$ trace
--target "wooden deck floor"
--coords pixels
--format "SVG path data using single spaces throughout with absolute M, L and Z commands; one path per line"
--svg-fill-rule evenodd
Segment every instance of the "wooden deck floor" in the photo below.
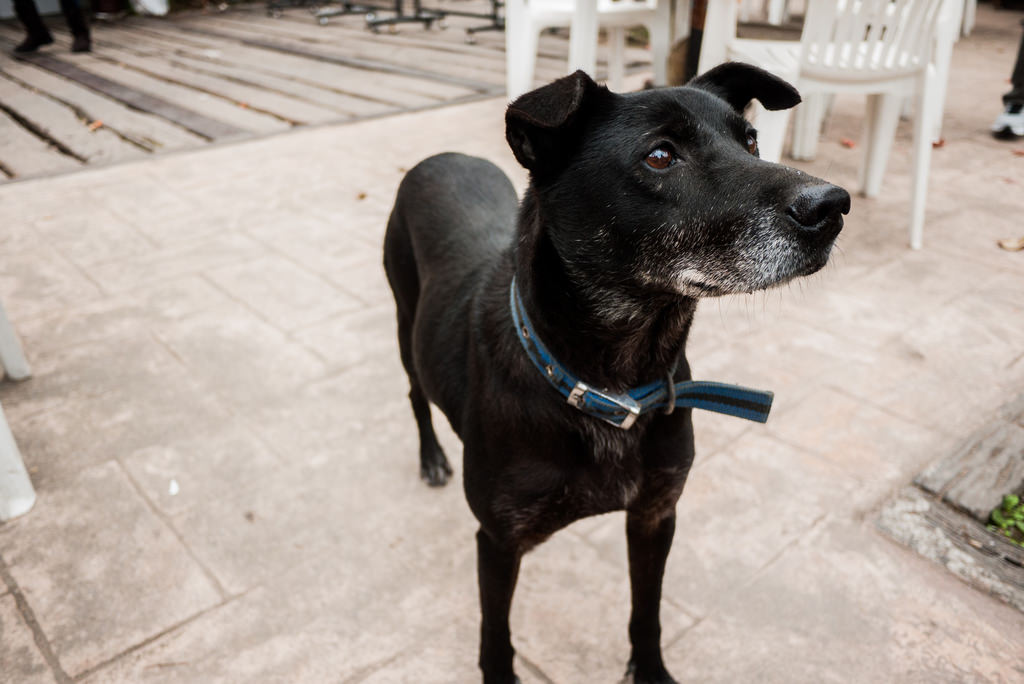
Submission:
M 9 53 L 22 36 L 20 26 L 10 21 L 0 25 L 0 182 L 230 140 L 265 135 L 298 126 L 349 121 L 498 95 L 504 92 L 504 33 L 496 31 L 476 33 L 476 44 L 467 44 L 465 28 L 485 24 L 485 19 L 447 16 L 445 29 L 405 23 L 395 32 L 371 33 L 362 14 L 332 17 L 326 25 L 319 25 L 308 8 L 286 8 L 278 18 L 268 16 L 264 4 L 235 5 L 224 12 L 181 12 L 166 18 L 130 17 L 113 23 L 95 22 L 92 54 L 70 54 L 70 36 L 59 17 L 50 18 L 57 43 L 21 60 Z M 563 75 L 569 46 L 565 35 L 543 35 L 536 74 L 539 82 Z M 428 0 L 423 4 L 444 9 L 484 12 L 489 5 L 481 0 Z M 628 57 L 634 66 L 644 65 L 648 53 L 637 49 Z

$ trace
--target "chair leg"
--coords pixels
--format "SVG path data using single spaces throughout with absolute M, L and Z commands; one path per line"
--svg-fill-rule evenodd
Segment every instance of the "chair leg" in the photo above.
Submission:
M 961 5 L 958 11 L 942 18 L 938 26 L 933 60 L 936 70 L 936 79 L 930 90 L 931 94 L 927 106 L 931 111 L 931 118 L 932 128 L 930 132 L 931 139 L 935 142 L 939 142 L 942 138 L 942 127 L 946 97 L 946 91 L 953 47 L 960 28 L 960 20 L 964 11 Z
M 878 197 L 899 119 L 903 97 L 890 94 L 874 94 L 868 96 L 867 109 L 864 126 L 864 155 L 860 172 L 860 193 L 867 197 Z
M 817 145 L 820 137 L 828 96 L 821 93 L 811 93 L 805 97 L 804 101 L 794 110 L 794 122 L 791 155 L 793 159 L 810 161 L 815 158 Z
M 568 74 L 578 69 L 582 70 L 593 77 L 596 71 L 599 26 L 596 3 L 579 3 L 573 14 L 570 27 Z
M 616 26 L 607 28 L 609 56 L 608 61 L 608 84 L 610 89 L 615 92 L 622 92 L 624 87 L 625 69 L 625 63 L 626 31 L 624 27 Z
M 961 33 L 964 37 L 969 36 L 974 27 L 976 16 L 977 0 L 965 0 L 964 4 L 962 24 L 961 27 Z
M 0 522 L 8 521 L 27 512 L 35 503 L 36 495 L 1 407 L 0 408 Z
M 935 110 L 928 106 L 936 80 L 934 71 L 930 66 L 919 86 L 917 104 L 918 115 L 914 123 L 913 150 L 913 169 L 910 223 L 910 244 L 913 249 L 921 249 L 923 242 L 923 232 L 932 147 L 932 133 L 934 129 Z
M 793 110 L 793 129 L 790 150 L 790 157 L 795 160 L 805 160 L 802 150 L 807 146 L 804 140 L 808 135 L 809 121 L 808 123 L 810 105 L 808 97 L 804 96 L 802 102 Z
M 0 304 L 0 365 L 8 378 L 15 380 L 23 380 L 30 376 L 31 372 L 18 339 L 7 317 L 1 302 Z
M 510 101 L 532 89 L 539 39 L 539 30 L 530 23 L 528 12 L 524 0 L 508 0 L 506 4 L 506 80 L 507 96 Z
M 787 4 L 786 0 L 768 0 L 767 16 L 767 20 L 769 24 L 777 26 L 781 25 L 784 21 L 787 8 Z
M 707 2 L 707 8 L 703 32 L 703 36 L 735 36 L 739 6 L 736 2 L 724 1 Z M 727 40 L 716 40 L 708 39 L 701 42 L 697 73 L 701 74 L 727 60 L 728 56 Z
M 758 144 L 760 156 L 763 160 L 778 163 L 781 159 L 786 129 L 789 117 L 789 110 L 768 111 L 762 107 L 759 102 L 755 106 L 754 124 L 758 131 Z
M 648 28 L 653 72 L 653 81 L 656 86 L 667 86 L 667 65 L 671 48 L 671 9 L 672 3 L 666 2 L 659 2 L 656 9 L 655 20 Z

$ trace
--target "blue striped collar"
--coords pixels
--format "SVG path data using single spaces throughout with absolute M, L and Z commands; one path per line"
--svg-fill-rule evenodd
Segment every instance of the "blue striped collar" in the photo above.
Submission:
M 518 338 L 531 361 L 548 381 L 570 404 L 586 414 L 603 420 L 622 429 L 629 429 L 640 415 L 659 409 L 670 414 L 675 407 L 698 408 L 762 423 L 766 423 L 773 399 L 773 393 L 735 385 L 701 381 L 685 381 L 672 383 L 664 379 L 621 393 L 615 393 L 591 387 L 570 372 L 554 358 L 536 334 L 525 311 L 514 276 L 510 288 L 510 307 Z

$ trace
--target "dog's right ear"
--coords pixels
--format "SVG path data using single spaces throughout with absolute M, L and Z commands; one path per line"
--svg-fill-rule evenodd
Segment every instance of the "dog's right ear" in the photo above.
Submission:
M 794 107 L 802 101 L 798 92 L 791 84 L 769 72 L 753 65 L 737 62 L 726 62 L 715 67 L 689 81 L 686 86 L 699 88 L 711 92 L 725 100 L 738 112 L 742 113 L 752 99 L 758 99 L 767 110 L 780 110 Z
M 582 69 L 523 95 L 509 105 L 506 114 L 506 138 L 516 158 L 522 166 L 536 173 L 556 154 L 564 153 L 567 140 L 566 132 L 579 118 L 579 114 L 596 100 L 611 95 L 606 87 L 597 85 Z

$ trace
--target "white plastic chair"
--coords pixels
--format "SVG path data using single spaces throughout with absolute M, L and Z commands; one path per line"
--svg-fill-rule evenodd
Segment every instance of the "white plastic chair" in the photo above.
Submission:
M 947 86 L 953 46 L 957 40 L 964 6 L 960 0 L 948 0 L 941 5 L 939 18 L 935 28 L 934 49 L 930 59 L 935 71 L 935 78 L 927 103 L 931 115 L 931 126 L 930 139 L 934 142 L 940 142 Z M 823 96 L 809 93 L 808 104 L 796 118 L 792 151 L 793 158 L 800 160 L 813 160 L 825 109 Z M 913 98 L 906 97 L 900 114 L 906 118 L 912 118 Z
M 540 32 L 546 28 L 569 27 L 573 25 L 577 8 L 575 0 L 506 0 L 506 69 L 508 98 L 512 99 L 532 89 Z M 669 50 L 670 2 L 654 0 L 596 0 L 597 22 L 608 29 L 609 51 L 609 85 L 614 90 L 621 90 L 624 81 L 626 32 L 627 27 L 645 25 L 649 31 L 655 84 L 666 83 L 666 64 Z M 567 72 L 579 66 L 592 72 L 594 68 L 588 64 L 570 64 Z
M 931 128 L 930 139 L 937 144 L 941 142 L 947 87 L 953 47 L 959 37 L 966 5 L 959 0 L 949 0 L 943 4 L 936 31 L 934 50 L 931 61 L 935 69 L 935 81 L 930 93 L 928 106 L 931 112 Z M 810 95 L 807 104 L 796 117 L 794 129 L 794 141 L 790 152 L 793 158 L 799 160 L 811 160 L 815 157 L 818 138 L 826 111 L 831 107 L 831 97 L 827 98 L 829 105 L 825 106 L 825 98 L 819 95 Z M 913 118 L 913 100 L 908 97 L 904 101 L 901 111 L 901 118 Z
M 6 521 L 25 513 L 33 506 L 36 496 L 19 451 L 6 421 L 2 408 L 0 406 L 0 522 Z M 8 319 L 1 303 L 0 306 L 0 361 L 7 376 L 17 381 L 29 377 L 30 371 L 19 342 Z
M 798 108 L 793 140 L 794 157 L 803 158 L 813 155 L 826 98 L 836 93 L 855 93 L 869 96 L 864 128 L 864 158 L 860 175 L 861 193 L 871 198 L 878 195 L 904 98 L 915 97 L 914 154 L 910 230 L 911 247 L 921 248 L 931 146 L 945 91 L 936 74 L 937 37 L 950 34 L 943 25 L 961 6 L 962 0 L 809 0 L 801 41 L 762 41 L 734 39 L 701 51 L 701 71 L 729 58 L 756 64 L 795 84 L 806 102 Z M 769 112 L 759 108 L 756 113 L 762 158 L 779 161 L 789 111 Z M 708 20 L 720 35 L 735 26 L 735 2 L 709 3 Z M 945 57 L 946 72 L 948 76 L 948 53 Z

